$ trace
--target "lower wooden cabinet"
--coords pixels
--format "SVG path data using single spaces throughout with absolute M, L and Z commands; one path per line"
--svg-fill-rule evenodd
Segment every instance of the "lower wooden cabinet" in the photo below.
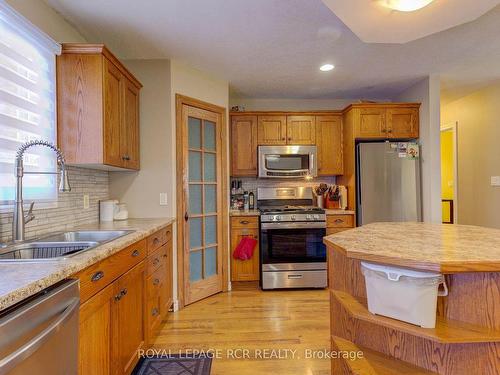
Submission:
M 260 255 L 259 250 L 259 238 L 258 219 L 257 215 L 252 217 L 235 217 L 231 218 L 231 250 L 230 254 L 231 260 L 231 281 L 256 281 L 260 279 L 259 264 Z M 245 237 L 250 237 L 258 241 L 255 250 L 251 259 L 245 260 L 234 259 L 232 254 L 240 242 Z
M 330 214 L 328 212 L 326 218 L 327 222 L 326 235 L 329 235 L 351 229 L 355 227 L 355 215 L 351 213 L 343 213 L 342 212 L 338 213 Z
M 83 287 L 81 294 L 79 341 L 79 375 L 129 375 L 139 360 L 138 351 L 151 344 L 154 339 L 161 322 L 165 319 L 172 302 L 172 256 L 171 225 L 145 239 L 78 273 L 74 277 L 80 279 L 81 285 L 96 284 Z M 145 258 L 146 247 L 151 251 Z M 107 284 L 99 285 L 104 279 Z M 118 275 L 116 270 L 121 270 Z

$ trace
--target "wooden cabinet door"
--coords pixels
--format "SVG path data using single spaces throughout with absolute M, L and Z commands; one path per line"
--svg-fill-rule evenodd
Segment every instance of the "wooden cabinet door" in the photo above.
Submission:
M 123 113 L 120 136 L 120 153 L 126 167 L 130 169 L 139 169 L 140 164 L 139 145 L 139 89 L 127 79 L 124 79 L 123 90 L 124 88 L 123 101 Z
M 318 161 L 318 175 L 322 176 L 341 175 L 343 174 L 343 144 L 342 121 L 342 117 L 340 116 L 323 115 L 325 116 L 316 116 L 316 138 Z
M 113 344 L 111 349 L 113 361 L 113 374 L 130 374 L 138 361 L 137 351 L 144 346 L 145 336 L 143 318 L 143 305 L 146 301 L 144 284 L 145 276 L 145 263 L 141 262 L 113 283 L 114 289 L 114 297 L 112 313 L 112 322 Z
M 173 301 L 173 273 L 172 250 L 172 241 L 166 245 L 167 247 L 165 255 L 166 255 L 165 269 L 166 271 L 165 281 L 162 289 L 160 294 L 161 314 L 164 319 L 168 312 Z
M 264 116 L 258 116 L 258 145 L 284 145 L 287 143 L 286 139 L 287 135 L 286 122 L 286 116 L 274 115 L 268 115 Z
M 387 110 L 387 131 L 390 138 L 419 138 L 419 110 L 414 108 L 391 108 Z
M 257 176 L 257 116 L 243 116 L 232 116 L 231 123 L 231 176 Z
M 386 108 L 361 108 L 359 114 L 359 127 L 357 133 L 357 137 L 362 138 L 382 138 L 387 137 L 386 122 Z
M 231 281 L 252 281 L 259 280 L 259 247 L 258 240 L 259 230 L 254 228 L 248 228 L 241 229 L 231 229 Z M 245 260 L 234 259 L 232 255 L 236 247 L 244 237 L 250 237 L 257 240 L 257 244 L 255 250 L 251 259 Z
M 296 145 L 316 145 L 316 131 L 315 116 L 302 116 L 294 115 L 292 116 L 287 116 L 287 144 Z
M 106 59 L 104 59 L 104 121 L 103 131 L 104 141 L 104 163 L 109 165 L 121 167 L 124 166 L 121 153 L 120 131 L 122 126 L 122 97 L 124 77 L 118 68 Z
M 111 318 L 114 299 L 114 288 L 112 284 L 81 305 L 80 309 L 79 326 L 79 375 L 110 375 L 112 367 L 111 352 L 112 341 L 111 330 Z

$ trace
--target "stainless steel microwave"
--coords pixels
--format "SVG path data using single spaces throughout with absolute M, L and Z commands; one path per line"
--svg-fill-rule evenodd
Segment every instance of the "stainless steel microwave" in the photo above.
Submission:
M 317 146 L 298 146 L 288 145 L 286 146 L 259 146 L 258 151 L 258 162 L 259 172 L 258 176 L 261 178 L 286 178 L 313 177 L 317 176 Z

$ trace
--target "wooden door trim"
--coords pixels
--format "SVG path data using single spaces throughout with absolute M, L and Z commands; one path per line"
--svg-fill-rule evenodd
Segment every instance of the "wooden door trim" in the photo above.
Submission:
M 176 150 L 182 150 L 185 134 L 182 119 L 182 108 L 184 104 L 193 107 L 206 110 L 220 115 L 221 121 L 221 135 L 222 139 L 221 162 L 223 166 L 221 171 L 222 201 L 222 240 L 221 244 L 222 254 L 222 292 L 228 291 L 228 264 L 229 260 L 228 255 L 229 249 L 228 245 L 229 221 L 229 208 L 228 204 L 229 194 L 228 185 L 229 187 L 228 140 L 226 114 L 226 108 L 176 93 Z M 185 226 L 184 215 L 186 211 L 186 203 L 183 198 L 183 162 L 182 153 L 176 152 L 176 172 L 177 226 L 177 293 L 179 309 L 185 307 L 184 280 L 185 276 L 184 267 L 184 232 Z

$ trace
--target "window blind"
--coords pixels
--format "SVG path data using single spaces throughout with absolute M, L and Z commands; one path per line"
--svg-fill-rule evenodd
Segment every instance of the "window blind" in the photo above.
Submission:
M 13 200 L 15 183 L 14 164 L 16 151 L 22 143 L 37 139 L 47 140 L 56 143 L 56 108 L 55 57 L 60 51 L 60 46 L 10 7 L 4 1 L 0 0 L 0 203 L 6 204 Z M 24 198 L 28 200 L 55 200 L 57 196 L 57 183 L 55 175 L 26 175 L 23 180 L 24 188 Z M 40 147 L 33 147 L 28 150 L 24 157 L 25 171 L 42 171 L 57 172 L 56 156 L 47 149 Z

